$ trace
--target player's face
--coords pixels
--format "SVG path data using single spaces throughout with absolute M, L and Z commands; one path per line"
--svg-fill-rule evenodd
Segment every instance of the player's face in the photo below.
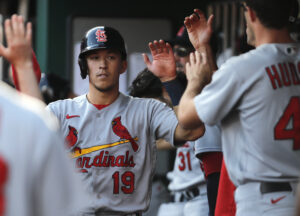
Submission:
M 176 70 L 177 72 L 181 72 L 186 73 L 185 69 L 185 65 L 188 61 L 189 63 L 190 50 L 185 47 L 177 45 L 174 45 L 173 49 L 174 53 L 175 60 L 176 66 Z
M 121 73 L 125 72 L 127 66 L 127 62 L 121 59 L 121 55 L 118 51 L 102 49 L 93 52 L 86 57 L 88 67 L 88 71 L 90 87 L 94 88 L 102 92 L 106 92 L 119 89 L 119 77 Z
M 246 3 L 242 3 L 244 4 L 244 12 L 246 23 L 246 29 L 247 39 L 247 43 L 250 45 L 255 46 L 255 37 L 253 29 L 251 24 L 248 10 L 245 4 Z

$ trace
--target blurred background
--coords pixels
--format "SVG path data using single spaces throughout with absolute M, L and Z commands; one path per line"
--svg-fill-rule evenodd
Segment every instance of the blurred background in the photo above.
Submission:
M 158 1 L 112 0 L 103 1 L 95 0 L 0 0 L 0 23 L 15 13 L 23 15 L 26 20 L 33 22 L 33 46 L 45 78 L 51 76 L 51 81 L 42 81 L 41 86 L 53 85 L 60 91 L 72 92 L 71 96 L 82 94 L 86 92 L 88 87 L 88 82 L 82 81 L 79 75 L 77 60 L 81 38 L 89 28 L 100 25 L 107 25 L 118 29 L 124 37 L 128 54 L 128 70 L 121 78 L 120 92 L 126 93 L 132 81 L 145 66 L 141 56 L 143 52 L 148 52 L 148 42 L 158 39 L 163 39 L 167 40 L 175 37 L 177 31 L 183 24 L 184 17 L 192 13 L 194 8 L 199 8 L 207 14 L 215 14 L 214 29 L 216 36 L 218 65 L 224 62 L 228 57 L 241 53 L 248 48 L 245 42 L 245 27 L 242 9 L 237 0 L 189 0 L 173 2 L 164 0 Z M 9 67 L 1 58 L 0 63 L 0 79 L 9 82 Z M 298 23 L 292 29 L 296 38 L 299 30 Z M 5 42 L 4 38 L 0 35 L 0 41 Z M 68 95 L 63 93 L 59 96 L 64 97 Z

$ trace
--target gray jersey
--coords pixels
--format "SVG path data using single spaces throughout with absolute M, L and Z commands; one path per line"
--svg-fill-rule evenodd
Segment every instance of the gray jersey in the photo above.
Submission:
M 204 174 L 201 168 L 200 160 L 195 157 L 194 150 L 194 142 L 187 142 L 184 146 L 180 147 L 177 148 L 176 157 L 174 165 L 173 171 L 168 173 L 168 177 L 171 181 L 169 185 L 168 186 L 169 190 L 174 191 L 183 190 L 193 186 L 196 186 L 201 184 L 205 184 L 205 179 Z
M 150 201 L 151 189 L 151 184 L 156 158 L 156 140 L 162 137 L 173 145 L 175 129 L 178 123 L 176 116 L 172 109 L 165 105 L 165 104 L 153 99 L 143 99 L 126 96 L 120 93 L 119 97 L 109 106 L 99 110 L 87 101 L 86 95 L 82 95 L 72 100 L 69 99 L 52 103 L 47 108 L 56 115 L 60 121 L 63 134 L 69 142 L 70 150 L 73 156 L 74 162 L 81 172 L 89 189 L 95 196 L 94 204 L 91 212 L 95 211 L 102 212 L 118 212 L 127 213 L 147 210 Z
M 205 134 L 200 138 L 195 141 L 195 155 L 197 155 L 208 152 L 220 152 L 222 151 L 221 140 L 221 135 L 220 124 L 212 126 L 206 125 L 205 126 Z
M 51 216 L 55 215 L 62 216 L 68 215 L 71 211 L 80 208 L 85 205 L 85 201 L 86 197 L 83 192 L 79 187 L 80 183 L 77 176 L 72 172 L 71 163 L 67 157 L 65 150 L 62 146 L 63 140 L 57 133 L 58 125 L 50 116 L 48 112 L 45 112 L 44 107 L 39 101 L 16 93 L 9 87 L 4 84 L 0 83 L 0 156 L 1 160 L 0 169 L 0 174 L 2 181 L 0 187 L 0 205 L 4 203 L 5 216 L 14 216 L 18 215 L 27 216 Z
M 211 125 L 221 121 L 223 153 L 225 161 L 230 177 L 236 185 L 242 184 L 248 181 L 296 181 L 300 175 L 300 141 L 299 137 L 300 113 L 300 46 L 296 44 L 266 44 L 258 47 L 254 50 L 240 56 L 231 58 L 213 75 L 212 81 L 194 100 L 197 112 L 201 120 Z

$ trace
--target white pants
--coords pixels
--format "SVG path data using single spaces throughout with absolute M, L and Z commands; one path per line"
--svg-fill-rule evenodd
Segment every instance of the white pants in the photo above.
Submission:
M 295 216 L 295 209 L 296 191 L 297 183 L 291 183 L 292 191 L 285 191 L 265 193 L 261 193 L 260 189 L 260 185 L 259 181 L 254 183 L 248 183 L 237 187 L 235 191 L 235 199 L 237 211 L 236 212 L 236 216 Z
M 165 203 L 160 206 L 158 212 L 157 216 L 208 216 L 209 212 L 208 201 L 207 197 L 206 188 L 204 192 L 203 191 L 202 193 L 200 189 L 200 195 L 190 200 L 181 202 L 177 202 Z

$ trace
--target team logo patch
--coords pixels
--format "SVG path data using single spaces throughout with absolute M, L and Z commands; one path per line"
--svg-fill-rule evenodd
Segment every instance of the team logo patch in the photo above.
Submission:
M 78 137 L 78 132 L 74 127 L 70 126 L 68 126 L 69 128 L 69 132 L 67 136 L 66 137 L 67 144 L 69 148 L 71 148 L 77 143 Z M 76 152 L 74 151 L 78 152 L 81 152 L 81 149 L 77 147 L 76 147 L 71 151 Z
M 95 34 L 96 34 L 97 43 L 98 42 L 106 42 L 107 41 L 107 37 L 104 30 L 98 29 Z
M 132 148 L 134 151 L 135 153 L 138 149 L 138 145 L 135 140 L 130 134 L 127 129 L 123 124 L 122 126 L 121 117 L 122 116 L 116 117 L 118 118 L 113 119 L 112 124 L 112 129 L 115 134 L 121 138 L 121 140 L 129 140 L 131 144 Z

